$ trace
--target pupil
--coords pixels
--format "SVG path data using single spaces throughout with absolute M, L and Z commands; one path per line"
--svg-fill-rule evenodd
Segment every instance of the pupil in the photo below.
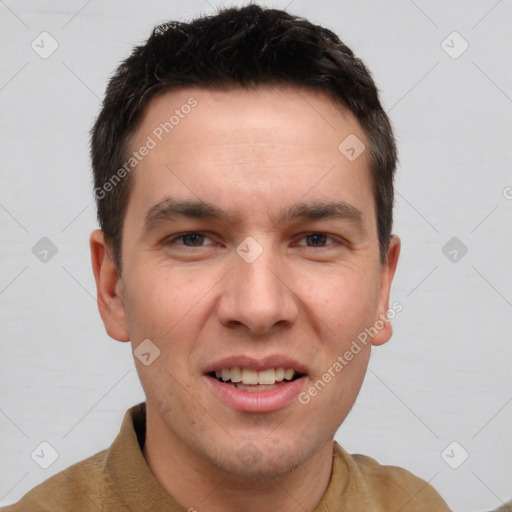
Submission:
M 204 236 L 197 233 L 188 233 L 190 234 L 183 235 L 184 242 L 187 238 L 188 237 L 199 237 Z M 195 240 L 196 243 L 198 241 L 196 240 Z M 191 243 L 194 243 L 194 240 L 193 242 Z M 186 242 L 185 245 L 187 245 Z
M 310 238 L 314 237 L 315 240 L 318 241 L 318 237 L 320 237 L 320 241 L 325 241 L 324 239 L 326 235 L 320 233 L 316 233 L 314 234 L 308 235 Z

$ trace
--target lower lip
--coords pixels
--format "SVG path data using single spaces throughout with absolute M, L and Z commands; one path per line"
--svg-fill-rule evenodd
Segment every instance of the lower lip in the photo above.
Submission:
M 208 383 L 215 394 L 227 405 L 233 409 L 243 412 L 252 412 L 256 413 L 277 411 L 283 408 L 295 398 L 297 397 L 304 386 L 305 382 L 305 376 L 295 380 L 286 382 L 271 390 L 250 392 L 238 389 L 231 385 L 220 382 L 216 379 L 209 376 L 205 376 Z

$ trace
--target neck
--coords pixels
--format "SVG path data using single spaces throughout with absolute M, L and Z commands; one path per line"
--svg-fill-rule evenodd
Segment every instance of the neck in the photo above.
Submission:
M 283 475 L 262 480 L 257 480 L 225 472 L 201 458 L 165 428 L 159 428 L 159 422 L 148 409 L 146 421 L 146 438 L 143 453 L 147 463 L 158 482 L 175 500 L 191 512 L 208 510 L 210 512 L 227 512 L 243 510 L 247 512 L 254 512 L 262 510 L 278 510 L 282 512 L 295 512 L 299 510 L 306 512 L 312 512 L 321 500 L 329 484 L 332 466 L 333 443 L 331 438 L 307 461 L 295 469 Z

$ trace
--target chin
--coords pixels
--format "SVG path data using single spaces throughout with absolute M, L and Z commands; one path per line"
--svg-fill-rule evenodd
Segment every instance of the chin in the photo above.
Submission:
M 214 460 L 209 459 L 216 467 L 224 472 L 240 479 L 263 482 L 272 480 L 290 473 L 306 462 L 316 451 L 302 445 L 299 449 L 291 445 L 277 446 L 272 444 L 276 441 L 267 439 L 266 441 L 249 441 L 241 444 L 241 449 L 233 449 L 233 445 L 228 449 L 214 455 Z

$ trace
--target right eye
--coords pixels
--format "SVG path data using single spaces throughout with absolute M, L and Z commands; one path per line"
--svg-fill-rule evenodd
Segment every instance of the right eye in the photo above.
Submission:
M 204 246 L 200 243 L 206 239 L 210 240 L 204 233 L 198 232 L 189 232 L 175 235 L 165 241 L 163 245 L 177 245 L 187 247 L 200 247 Z M 181 239 L 185 244 L 174 244 L 175 241 Z M 188 245 L 186 241 L 189 241 L 191 245 Z M 206 245 L 211 245 L 210 243 Z

